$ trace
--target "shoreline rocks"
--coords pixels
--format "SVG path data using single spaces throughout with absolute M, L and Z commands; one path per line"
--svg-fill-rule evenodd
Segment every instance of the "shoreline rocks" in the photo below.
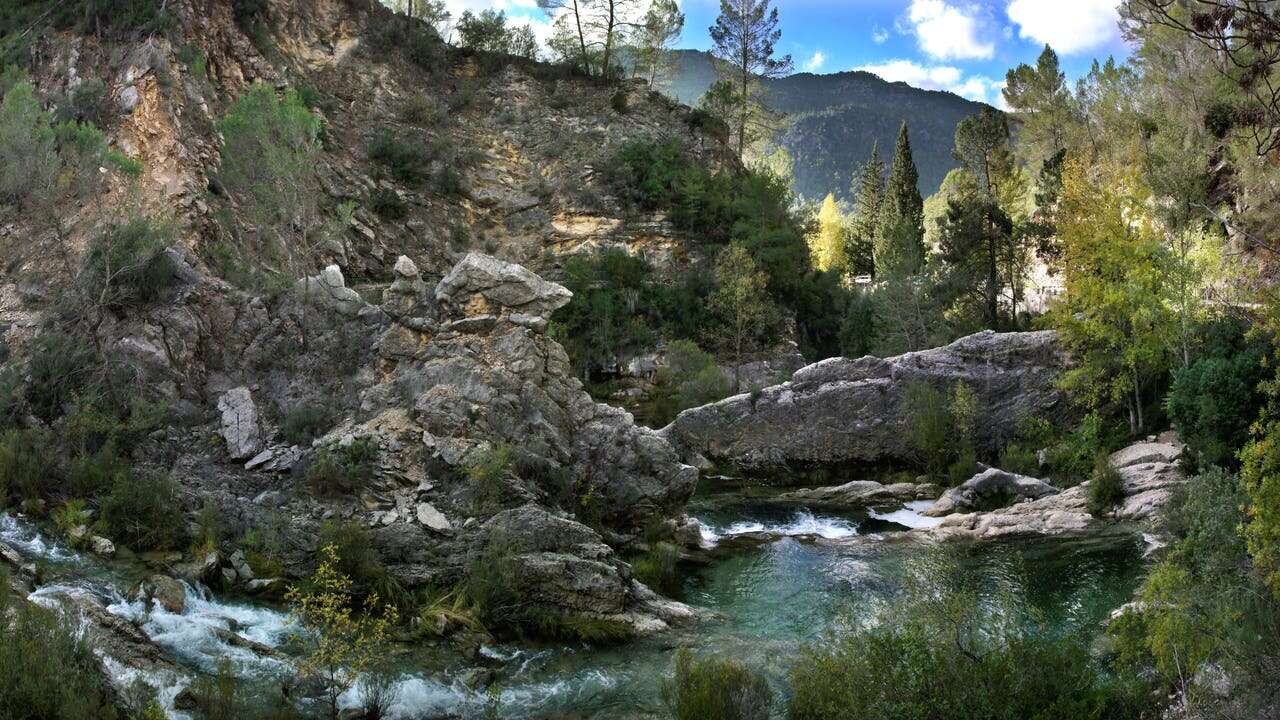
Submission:
M 861 509 L 876 506 L 886 506 L 920 500 L 933 500 L 944 492 L 940 486 L 929 483 L 901 483 L 883 484 L 878 482 L 857 480 L 831 487 L 808 488 L 785 493 L 773 498 L 773 502 L 802 504 L 845 509 Z

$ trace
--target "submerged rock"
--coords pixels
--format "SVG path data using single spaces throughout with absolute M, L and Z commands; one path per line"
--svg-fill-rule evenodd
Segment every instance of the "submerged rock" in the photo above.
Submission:
M 962 381 L 976 393 L 979 422 L 974 440 L 979 450 L 994 450 L 999 442 L 1012 436 L 1019 423 L 1029 417 L 1059 420 L 1069 413 L 1055 382 L 1069 362 L 1053 331 L 996 334 L 986 330 L 943 347 L 889 358 L 833 358 L 798 370 L 789 382 L 682 412 L 662 433 L 686 458 L 699 454 L 745 473 L 780 473 L 798 468 L 897 462 L 912 460 L 909 427 L 911 409 L 906 401 L 907 389 L 918 382 L 945 392 Z

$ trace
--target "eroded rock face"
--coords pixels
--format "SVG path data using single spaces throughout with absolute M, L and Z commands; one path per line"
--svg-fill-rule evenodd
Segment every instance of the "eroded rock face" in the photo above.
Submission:
M 945 347 L 888 358 L 833 358 L 802 368 L 786 383 L 683 412 L 662 434 L 687 458 L 697 453 L 746 473 L 774 473 L 801 467 L 898 462 L 911 459 L 907 387 L 922 382 L 944 391 L 964 381 L 977 394 L 979 418 L 975 441 L 980 449 L 993 449 L 999 442 L 1012 436 L 1018 423 L 1029 416 L 1059 421 L 1069 411 L 1054 383 L 1069 361 L 1052 331 L 999 334 L 987 331 L 960 339 Z

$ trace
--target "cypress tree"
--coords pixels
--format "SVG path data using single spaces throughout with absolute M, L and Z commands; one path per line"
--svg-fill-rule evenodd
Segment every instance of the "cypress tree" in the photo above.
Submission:
M 884 190 L 884 179 L 885 165 L 878 152 L 878 145 L 873 144 L 870 158 L 859 171 L 853 186 L 854 212 L 851 224 L 850 246 L 846 251 L 851 273 L 857 275 L 874 273 L 874 247 L 879 223 L 880 211 Z
M 918 188 L 918 172 L 912 156 L 907 124 L 904 119 L 897 139 L 895 153 L 881 204 L 880 219 L 875 239 L 874 254 L 876 274 L 913 274 L 922 266 L 924 258 L 923 225 L 923 201 Z

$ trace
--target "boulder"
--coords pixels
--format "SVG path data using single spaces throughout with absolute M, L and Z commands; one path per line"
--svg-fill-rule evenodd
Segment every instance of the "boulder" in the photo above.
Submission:
M 309 301 L 332 309 L 346 317 L 355 317 L 366 307 L 366 303 L 357 292 L 345 286 L 345 279 L 340 267 L 334 263 L 325 267 L 319 274 L 305 278 L 298 282 Z
M 1144 442 L 1134 444 L 1116 451 L 1109 456 L 1109 461 L 1113 467 L 1122 468 L 1145 463 L 1162 463 L 1169 464 L 1177 462 L 1181 457 L 1184 446 L 1177 442 Z
M 1060 493 L 1059 489 L 1042 480 L 1019 475 L 995 468 L 987 468 L 958 486 L 947 490 L 924 515 L 939 517 L 955 512 L 996 509 L 1026 500 L 1032 500 Z
M 142 594 L 148 605 L 156 604 L 170 613 L 179 614 L 184 612 L 186 605 L 186 590 L 180 582 L 168 576 L 156 574 L 149 577 L 143 582 L 141 588 Z
M 1063 422 L 1070 412 L 1055 382 L 1069 362 L 1053 331 L 998 334 L 987 330 L 943 347 L 889 358 L 833 358 L 799 369 L 788 382 L 683 412 L 661 433 L 685 458 L 697 453 L 747 474 L 782 474 L 798 468 L 905 462 L 913 458 L 909 429 L 911 407 L 906 402 L 906 389 L 919 382 L 945 392 L 964 381 L 977 395 L 979 422 L 974 440 L 979 451 L 994 451 L 1028 416 Z
M 477 253 L 469 253 L 437 285 L 435 295 L 438 302 L 458 308 L 485 304 L 476 302 L 477 295 L 489 304 L 498 306 L 527 315 L 546 317 L 570 301 L 573 294 L 562 286 L 545 280 L 522 266 Z M 477 314 L 466 311 L 466 315 Z
M 105 557 L 111 557 L 115 555 L 116 549 L 112 541 L 103 537 L 94 535 L 89 538 L 89 547 L 94 554 Z
M 221 434 L 226 443 L 228 452 L 232 459 L 243 460 L 254 457 L 261 449 L 262 441 L 256 405 L 248 388 L 241 386 L 228 391 L 219 398 L 217 406 L 221 414 Z
M 790 502 L 846 509 L 860 509 L 879 506 L 898 505 L 907 502 L 937 498 L 942 491 L 941 486 L 925 483 L 902 483 L 884 484 L 872 481 L 852 481 L 839 486 L 808 488 L 782 494 L 774 498 L 780 502 Z
M 419 523 L 436 532 L 448 532 L 452 530 L 452 526 L 448 519 L 438 510 L 432 505 L 426 502 L 422 502 L 417 505 L 416 514 Z

